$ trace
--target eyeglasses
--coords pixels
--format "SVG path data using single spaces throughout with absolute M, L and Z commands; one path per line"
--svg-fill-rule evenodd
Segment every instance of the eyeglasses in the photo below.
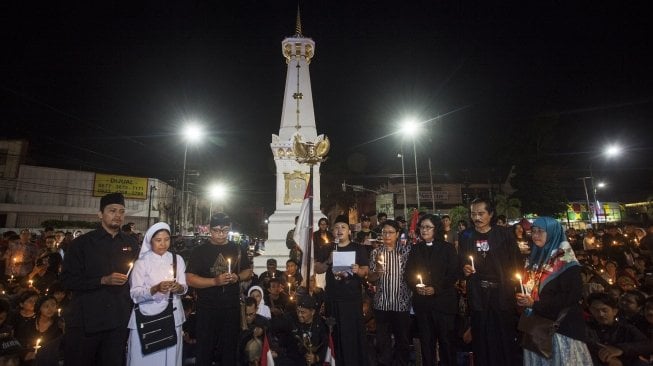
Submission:
M 420 226 L 419 228 L 420 230 L 429 231 L 434 229 L 436 227 L 432 226 Z
M 397 234 L 397 232 L 395 231 L 383 231 L 380 233 L 384 236 L 391 236 Z
M 217 233 L 228 234 L 230 231 L 231 230 L 230 227 L 226 227 L 221 229 L 219 228 L 211 228 L 210 230 L 213 232 Z
M 531 230 L 531 234 L 534 235 L 540 235 L 547 232 L 546 231 L 546 230 L 539 228 L 532 228 Z

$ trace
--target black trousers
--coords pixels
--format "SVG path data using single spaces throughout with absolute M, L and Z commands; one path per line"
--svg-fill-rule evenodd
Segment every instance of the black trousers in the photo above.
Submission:
M 437 346 L 439 348 L 440 364 L 442 366 L 456 365 L 456 356 L 454 344 L 455 340 L 455 314 L 448 314 L 435 310 L 428 310 L 416 311 L 416 319 L 420 335 L 422 362 L 422 366 L 433 366 L 438 364 L 435 351 Z
M 64 336 L 64 364 L 67 366 L 86 366 L 90 365 L 105 366 L 124 366 L 126 359 L 126 350 L 128 335 L 128 330 L 126 326 L 112 330 L 94 333 L 85 333 L 82 327 L 78 327 L 66 328 Z
M 376 323 L 376 331 L 378 355 L 378 363 L 381 365 L 408 365 L 409 359 L 409 342 L 410 320 L 409 312 L 375 310 L 374 311 Z M 394 339 L 395 343 L 393 348 L 391 334 L 394 335 Z
M 521 364 L 519 360 L 520 349 L 517 343 L 517 321 L 515 309 L 505 310 L 492 309 L 491 307 L 483 311 L 472 311 L 471 316 L 472 346 L 474 354 L 474 366 L 486 366 L 503 365 L 508 366 Z
M 198 307 L 196 312 L 197 320 L 196 326 L 197 352 L 196 364 L 203 366 L 210 366 L 215 358 L 216 365 L 227 366 L 235 365 L 237 364 L 240 314 L 240 307 L 222 308 L 218 309 L 214 308 L 206 308 Z

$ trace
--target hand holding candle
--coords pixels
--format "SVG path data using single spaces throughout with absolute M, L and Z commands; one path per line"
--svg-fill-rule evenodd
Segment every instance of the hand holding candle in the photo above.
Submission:
M 518 273 L 517 272 L 516 277 L 519 281 L 521 289 L 521 291 L 522 295 L 526 295 L 526 293 L 524 285 L 522 281 L 522 276 Z
M 475 272 L 476 272 L 475 266 L 474 263 L 474 259 L 472 255 L 470 255 L 469 258 L 471 262 L 472 271 Z
M 34 347 L 34 351 L 35 355 L 37 353 L 39 348 L 41 348 L 40 344 L 41 340 L 41 338 L 38 338 L 36 341 L 36 343 Z
M 417 276 L 419 282 L 416 286 L 418 293 L 424 295 L 423 291 L 425 287 L 424 283 L 423 282 L 422 277 L 419 273 Z

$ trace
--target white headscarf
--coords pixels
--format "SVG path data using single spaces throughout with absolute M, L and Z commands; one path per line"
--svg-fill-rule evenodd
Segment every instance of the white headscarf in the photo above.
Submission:
M 138 259 L 143 259 L 143 258 L 147 252 L 152 251 L 151 242 L 152 238 L 157 231 L 163 230 L 167 230 L 170 234 L 170 228 L 168 224 L 164 222 L 158 222 L 150 227 L 147 231 L 144 237 L 141 247 Z
M 253 286 L 248 290 L 248 296 L 251 296 L 251 293 L 255 290 L 259 291 L 261 295 L 261 301 L 259 305 L 266 305 L 265 302 L 265 294 L 263 290 L 260 286 L 255 286 L 257 285 Z

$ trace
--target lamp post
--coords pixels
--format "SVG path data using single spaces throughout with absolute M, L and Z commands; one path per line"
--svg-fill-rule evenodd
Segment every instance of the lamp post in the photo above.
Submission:
M 419 211 L 420 203 L 419 186 L 418 171 L 416 149 L 416 143 L 415 141 L 416 135 L 419 131 L 419 124 L 411 120 L 407 120 L 409 121 L 404 122 L 402 130 L 405 135 L 411 137 L 413 145 L 414 159 L 415 168 L 416 188 L 416 194 L 417 208 Z
M 578 178 L 578 179 L 583 181 L 583 183 L 586 199 L 588 215 L 588 218 L 590 222 L 590 226 L 593 226 L 592 220 L 592 216 L 594 216 L 595 212 L 595 210 L 591 210 L 590 208 L 590 204 L 588 192 L 587 188 L 586 179 L 593 179 L 590 177 L 580 177 L 582 178 Z
M 149 197 L 148 207 L 147 224 L 148 229 L 151 224 L 150 222 L 152 203 L 153 195 L 157 188 L 154 184 L 150 186 Z
M 201 127 L 195 124 L 188 124 L 184 129 L 182 133 L 185 140 L 185 144 L 183 165 L 182 178 L 181 201 L 181 219 L 182 221 L 180 227 L 182 235 L 183 235 L 185 228 L 187 224 L 187 210 L 185 205 L 186 199 L 186 174 L 187 156 L 189 143 L 198 141 L 201 135 L 202 131 Z
M 408 217 L 407 216 L 407 207 L 406 186 L 405 175 L 404 162 L 404 158 L 403 154 L 397 154 L 397 158 L 401 158 L 402 176 L 402 186 L 403 192 L 404 214 L 404 218 Z M 403 150 L 403 145 L 402 147 L 402 152 Z
M 429 172 L 430 184 L 432 200 L 432 204 L 433 214 L 437 213 L 436 212 L 436 201 L 434 193 L 433 176 L 432 170 L 431 157 L 429 156 L 428 160 Z
M 593 172 L 592 168 L 593 162 L 589 163 L 589 171 L 590 175 L 583 177 L 577 179 L 583 180 L 583 184 L 585 193 L 588 210 L 589 213 L 590 207 L 589 197 L 586 180 L 589 179 L 591 185 L 593 196 L 593 205 L 592 216 L 594 216 L 596 223 L 597 227 L 599 223 L 600 205 L 596 195 L 597 191 L 597 186 L 595 186 L 594 181 Z M 622 150 L 621 146 L 617 144 L 610 144 L 603 149 L 602 154 L 605 158 L 610 159 L 615 158 L 621 154 Z M 602 188 L 606 185 L 602 182 L 598 182 L 598 188 Z M 590 225 L 594 226 L 592 222 L 592 218 L 590 215 Z

